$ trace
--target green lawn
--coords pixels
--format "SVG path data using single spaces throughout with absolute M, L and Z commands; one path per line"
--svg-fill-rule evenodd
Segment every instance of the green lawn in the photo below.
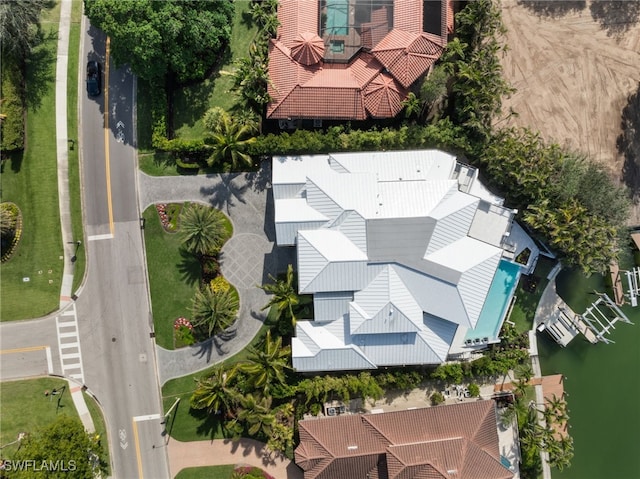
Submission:
M 191 300 L 200 281 L 200 265 L 197 259 L 181 247 L 181 243 L 177 234 L 165 232 L 160 222 L 155 206 L 150 206 L 143 214 L 145 221 L 145 241 L 152 307 L 157 344 L 167 349 L 174 349 L 173 338 L 173 323 L 179 317 L 190 317 Z M 229 238 L 233 233 L 233 228 L 231 223 L 225 215 L 225 224 Z
M 200 279 L 200 266 L 196 258 L 182 249 L 177 234 L 164 232 L 154 205 L 143 212 L 145 220 L 145 228 L 144 233 L 154 324 L 157 344 L 167 349 L 173 349 L 173 323 L 177 318 L 182 316 L 189 317 L 189 307 L 196 288 Z
M 236 93 L 231 91 L 233 80 L 230 74 L 235 70 L 234 61 L 249 55 L 249 48 L 257 32 L 257 28 L 251 25 L 246 19 L 250 19 L 249 10 L 250 2 L 236 2 L 230 47 L 230 54 L 217 71 L 208 79 L 201 83 L 180 89 L 175 93 L 174 102 L 174 127 L 176 136 L 186 138 L 201 138 L 205 132 L 201 119 L 207 109 L 217 106 L 230 111 L 239 104 L 239 97 Z
M 49 12 L 45 10 L 42 28 L 46 39 L 34 50 L 27 72 L 27 82 L 29 86 L 27 97 L 26 147 L 24 153 L 13 156 L 10 162 L 2 162 L 2 201 L 12 201 L 18 205 L 23 215 L 23 233 L 15 254 L 10 260 L 2 265 L 0 288 L 1 320 L 11 320 L 40 317 L 58 308 L 63 268 L 61 233 L 58 201 L 55 129 L 55 71 L 58 18 L 59 10 L 55 8 Z
M 74 140 L 74 146 L 68 150 L 69 172 L 69 187 L 73 237 L 73 241 L 83 240 L 83 231 L 79 164 L 77 143 L 78 137 L 78 122 L 77 114 L 79 54 L 80 42 L 80 24 L 82 13 L 82 1 L 73 1 L 72 6 L 70 36 L 68 57 L 67 90 L 67 125 L 69 138 Z M 74 292 L 79 288 L 84 278 L 86 263 L 85 248 L 79 247 L 76 253 L 77 260 L 74 265 L 74 279 L 72 288 Z
M 65 414 L 74 418 L 79 418 L 71 397 L 71 393 L 68 382 L 59 378 L 47 377 L 34 379 L 14 381 L 7 381 L 0 383 L 0 445 L 5 445 L 17 439 L 19 432 L 33 433 L 51 422 L 60 414 Z M 103 438 L 101 442 L 106 458 L 108 452 L 106 430 L 105 424 L 99 409 L 93 399 L 85 394 L 85 400 L 92 416 L 97 433 Z M 3 456 L 10 455 L 19 444 L 15 444 L 2 449 Z M 63 391 L 60 395 L 51 395 L 45 396 L 45 392 L 54 390 Z
M 515 328 L 519 333 L 531 330 L 537 306 L 541 296 L 545 288 L 548 283 L 547 276 L 556 262 L 540 256 L 534 274 L 539 280 L 535 292 L 531 293 L 524 289 L 524 278 L 521 278 L 515 293 L 516 297 L 516 301 L 513 307 L 509 320 L 515 323 Z
M 210 439 L 220 439 L 225 437 L 221 424 L 214 416 L 210 416 L 204 411 L 190 409 L 189 402 L 190 398 L 195 388 L 197 378 L 206 377 L 213 368 L 169 381 L 162 387 L 163 403 L 164 411 L 168 411 L 178 397 L 180 402 L 167 425 L 167 429 L 172 438 L 182 441 L 192 441 Z M 230 365 L 242 361 L 247 357 L 248 347 L 226 360 L 221 364 Z M 268 326 L 263 326 L 252 342 L 252 346 L 256 345 L 265 337 Z
M 29 93 L 27 121 L 27 147 L 23 153 L 12 156 L 11 161 L 2 165 L 2 200 L 13 201 L 21 208 L 24 220 L 24 232 L 15 257 L 2 266 L 2 320 L 21 319 L 41 316 L 55 310 L 58 305 L 63 263 L 60 259 L 62 250 L 57 193 L 55 134 L 55 60 L 59 6 L 43 12 L 43 28 L 46 33 L 47 41 L 35 49 L 32 64 L 28 71 L 28 81 L 34 92 Z M 77 141 L 77 89 L 80 25 L 82 2 L 72 2 L 72 8 L 67 77 L 67 114 L 68 137 Z M 73 149 L 69 149 L 69 183 L 74 240 L 82 237 L 82 219 L 78 155 L 75 145 Z M 77 254 L 73 291 L 79 287 L 84 275 L 85 265 L 84 249 L 80 248 Z M 28 277 L 29 282 L 22 281 Z
M 234 465 L 222 465 L 220 466 L 215 466 L 195 467 L 183 469 L 176 475 L 175 479 L 229 479 L 235 467 Z

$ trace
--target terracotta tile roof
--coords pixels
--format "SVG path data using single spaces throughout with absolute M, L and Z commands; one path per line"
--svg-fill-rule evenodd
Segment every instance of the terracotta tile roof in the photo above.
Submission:
M 335 63 L 325 60 L 328 39 L 321 40 L 318 34 L 319 2 L 315 0 L 280 0 L 278 8 L 279 26 L 276 39 L 272 40 L 269 51 L 269 68 L 270 84 L 268 88 L 272 101 L 267 108 L 267 117 L 275 119 L 296 118 L 340 119 L 364 119 L 368 116 L 381 118 L 395 116 L 401 109 L 401 103 L 407 94 L 407 88 L 426 71 L 441 54 L 446 43 L 446 37 L 423 33 L 423 0 L 393 0 L 393 29 L 390 33 L 388 7 L 372 9 L 369 21 L 361 24 L 357 34 L 350 34 L 348 38 L 359 37 L 363 47 L 348 63 Z M 386 69 L 396 82 L 371 85 L 372 81 Z M 442 0 L 442 23 L 445 29 L 449 21 L 448 0 Z
M 313 65 L 321 61 L 325 51 L 324 42 L 317 34 L 309 32 L 303 32 L 296 37 L 291 48 L 291 55 L 292 59 L 304 65 Z
M 372 50 L 373 54 L 403 86 L 408 87 L 428 69 L 440 56 L 444 50 L 443 43 L 439 37 L 428 34 L 416 34 L 394 29 Z
M 461 479 L 468 478 L 505 479 L 513 477 L 512 473 L 501 464 L 496 425 L 495 406 L 493 401 L 477 401 L 462 404 L 402 411 L 381 414 L 337 416 L 333 418 L 299 421 L 300 444 L 295 451 L 296 462 L 304 471 L 305 479 L 335 479 L 339 478 L 362 479 L 368 478 L 391 479 Z
M 406 98 L 408 92 L 388 74 L 380 73 L 373 79 L 365 89 L 365 108 L 372 118 L 384 118 L 393 117 L 403 109 L 402 101 Z

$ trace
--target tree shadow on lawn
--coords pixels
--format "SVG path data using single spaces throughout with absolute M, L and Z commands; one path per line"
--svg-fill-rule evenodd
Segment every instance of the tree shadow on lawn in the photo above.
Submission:
M 202 273 L 199 260 L 192 254 L 183 248 L 179 249 L 181 260 L 177 267 L 180 274 L 180 279 L 190 286 L 196 286 L 199 284 Z
M 624 156 L 623 175 L 623 180 L 630 190 L 632 197 L 636 204 L 640 199 L 640 82 L 637 91 L 629 96 L 627 104 L 622 111 L 621 124 L 621 133 L 618 137 L 616 142 L 618 153 Z
M 197 435 L 206 437 L 212 440 L 218 437 L 224 436 L 224 432 L 221 420 L 215 415 L 210 413 L 205 410 L 198 410 L 191 408 L 189 410 L 189 415 L 203 422 L 196 428 Z
M 56 52 L 48 47 L 48 43 L 57 41 L 57 32 L 52 32 L 48 33 L 42 33 L 39 41 L 40 47 L 32 50 L 25 62 L 26 68 L 26 75 L 25 102 L 28 110 L 37 110 L 42 104 L 42 99 L 47 93 L 51 85 L 55 80 L 55 70 L 51 67 L 56 61 Z
M 580 0 L 554 1 L 544 0 L 519 0 L 518 4 L 528 9 L 538 16 L 543 17 L 557 18 L 572 13 L 578 12 L 586 8 L 586 0 Z
M 636 1 L 606 0 L 592 0 L 590 7 L 590 12 L 593 19 L 599 23 L 602 29 L 606 31 L 607 36 L 621 36 L 640 20 L 640 2 Z

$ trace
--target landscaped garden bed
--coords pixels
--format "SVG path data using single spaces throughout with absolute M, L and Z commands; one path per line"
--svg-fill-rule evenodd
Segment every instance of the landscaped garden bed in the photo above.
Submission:
M 169 203 L 152 206 L 144 212 L 145 224 L 145 240 L 149 273 L 152 307 L 157 343 L 167 349 L 187 346 L 205 340 L 227 328 L 235 321 L 239 300 L 237 290 L 222 277 L 219 269 L 218 255 L 225 242 L 231 237 L 233 230 L 230 220 L 219 210 L 196 203 Z M 213 238 L 202 237 L 210 221 L 215 224 Z

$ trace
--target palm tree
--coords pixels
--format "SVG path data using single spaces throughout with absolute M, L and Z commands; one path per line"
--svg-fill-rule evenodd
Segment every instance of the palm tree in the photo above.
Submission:
M 295 276 L 293 272 L 293 266 L 289 264 L 287 270 L 286 279 L 282 280 L 278 280 L 269 273 L 269 278 L 272 282 L 259 287 L 267 293 L 272 294 L 271 300 L 260 310 L 264 310 L 276 306 L 278 322 L 282 318 L 283 314 L 288 315 L 294 328 L 297 320 L 295 316 L 294 309 L 299 303 L 300 299 L 296 292 L 294 282 Z
M 219 366 L 214 369 L 210 377 L 204 378 L 197 379 L 197 387 L 190 399 L 190 404 L 193 409 L 205 409 L 210 413 L 214 414 L 221 413 L 229 413 L 234 407 L 238 400 L 238 393 L 231 386 L 237 370 L 235 368 L 227 369 Z
M 240 364 L 240 370 L 248 375 L 248 382 L 250 386 L 267 394 L 277 385 L 284 385 L 286 381 L 285 375 L 285 371 L 291 368 L 289 364 L 289 358 L 291 350 L 290 346 L 282 347 L 282 339 L 280 336 L 273 341 L 269 330 L 260 348 L 249 347 L 250 354 L 246 361 Z
M 268 439 L 272 434 L 273 426 L 276 421 L 276 415 L 271 409 L 271 403 L 272 401 L 270 397 L 265 397 L 257 398 L 251 394 L 246 394 L 241 400 L 238 416 L 238 421 L 244 423 L 250 436 L 256 436 L 259 432 Z
M 533 370 L 530 363 L 526 363 L 518 365 L 516 369 L 516 373 L 520 379 L 525 383 L 529 382 L 533 376 Z
M 191 322 L 194 327 L 206 331 L 208 338 L 227 329 L 235 322 L 239 304 L 238 298 L 235 292 L 221 290 L 215 291 L 208 285 L 202 289 L 197 290 L 192 300 L 191 311 L 193 316 Z
M 404 113 L 406 118 L 410 118 L 418 116 L 422 110 L 423 105 L 421 100 L 412 92 L 410 92 L 405 100 L 403 100 L 402 104 L 404 108 Z
M 179 232 L 182 243 L 189 252 L 198 256 L 202 259 L 204 256 L 217 254 L 227 236 L 227 232 L 223 214 L 214 208 L 199 204 L 193 203 L 183 209 L 179 216 L 180 226 Z
M 213 153 L 209 159 L 209 165 L 219 162 L 228 162 L 233 169 L 237 169 L 241 164 L 248 166 L 252 165 L 251 157 L 245 151 L 247 147 L 256 141 L 255 137 L 250 136 L 255 130 L 253 126 L 248 124 L 243 125 L 230 119 L 229 117 L 222 117 L 220 123 L 219 130 L 212 135 L 212 143 Z

